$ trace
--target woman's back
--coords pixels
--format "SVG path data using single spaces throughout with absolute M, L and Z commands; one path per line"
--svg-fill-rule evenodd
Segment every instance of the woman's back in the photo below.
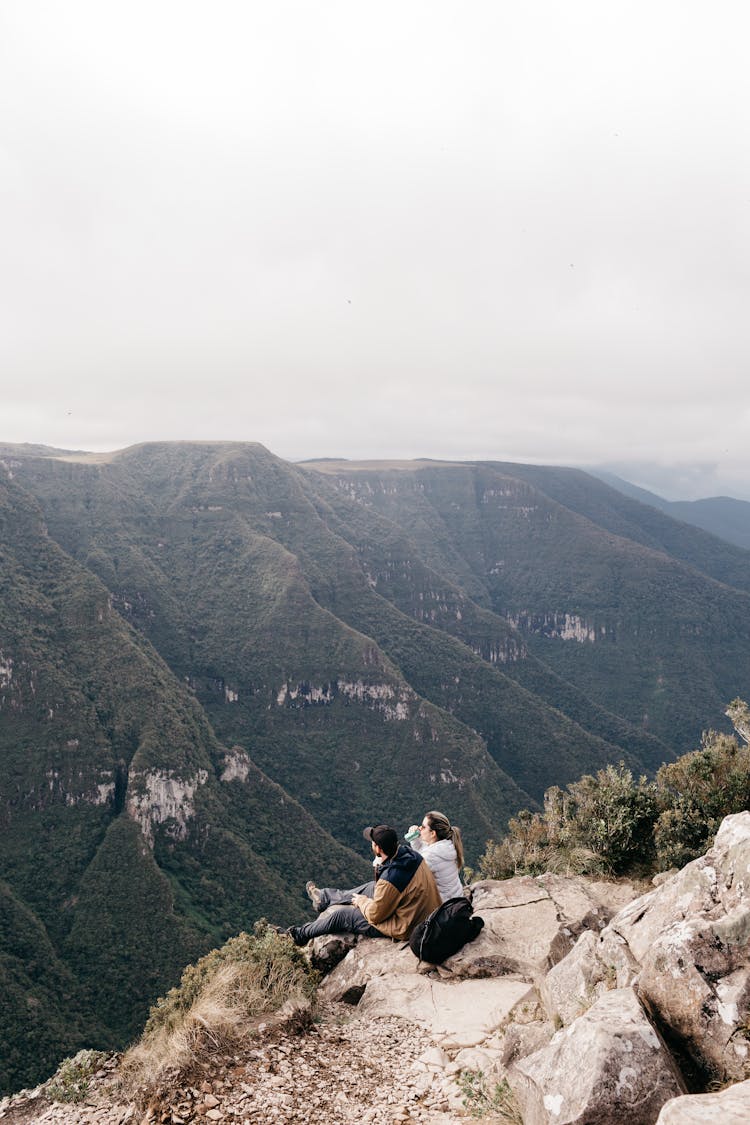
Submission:
M 463 895 L 463 887 L 460 880 L 457 864 L 457 854 L 453 842 L 449 839 L 443 839 L 431 844 L 424 844 L 417 840 L 413 844 L 415 850 L 419 851 L 433 872 L 442 901 Z

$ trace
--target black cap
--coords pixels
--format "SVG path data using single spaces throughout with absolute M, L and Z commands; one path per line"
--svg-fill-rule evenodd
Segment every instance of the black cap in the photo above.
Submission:
M 394 856 L 398 848 L 398 835 L 396 831 L 389 826 L 383 824 L 372 827 L 368 827 L 364 829 L 363 834 L 364 838 L 374 843 L 389 857 Z

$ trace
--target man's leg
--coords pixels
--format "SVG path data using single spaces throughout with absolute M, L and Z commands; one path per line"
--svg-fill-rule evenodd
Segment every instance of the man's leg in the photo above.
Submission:
M 319 896 L 320 908 L 321 913 L 332 906 L 345 905 L 351 905 L 353 895 L 362 894 L 370 898 L 374 897 L 375 881 L 370 882 L 354 888 L 344 890 L 332 888 L 316 888 Z
M 333 905 L 320 914 L 315 920 L 300 927 L 291 927 L 289 931 L 296 945 L 303 945 L 317 936 L 330 933 L 353 933 L 373 937 L 383 937 L 387 936 L 370 924 L 358 908 L 350 905 Z

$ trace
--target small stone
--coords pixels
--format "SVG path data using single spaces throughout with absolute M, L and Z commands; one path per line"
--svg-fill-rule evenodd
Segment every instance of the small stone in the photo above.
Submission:
M 420 1055 L 418 1061 L 429 1068 L 438 1069 L 444 1069 L 450 1061 L 449 1057 L 445 1051 L 438 1047 L 430 1047 Z

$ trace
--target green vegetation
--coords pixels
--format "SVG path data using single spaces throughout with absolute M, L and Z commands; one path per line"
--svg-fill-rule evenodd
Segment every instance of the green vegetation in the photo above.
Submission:
M 91 1078 L 106 1060 L 108 1056 L 103 1052 L 84 1048 L 74 1056 L 63 1060 L 53 1077 L 46 1085 L 45 1092 L 51 1100 L 66 1103 L 79 1103 L 86 1099 Z
M 81 984 L 87 1008 L 96 1012 L 110 1032 L 104 1046 L 116 1046 L 131 1039 L 143 1025 L 148 1009 L 148 1000 L 176 980 L 184 964 L 209 944 L 209 935 L 193 930 L 176 914 L 169 882 L 143 844 L 137 825 L 122 816 L 114 821 L 81 882 L 72 925 L 64 947 L 64 956 Z
M 578 471 L 531 466 L 486 464 L 441 467 L 416 463 L 399 471 L 336 465 L 325 478 L 341 493 L 336 511 L 348 522 L 345 507 L 353 495 L 362 509 L 385 518 L 406 536 L 422 562 L 466 592 L 477 604 L 518 625 L 521 640 L 532 656 L 564 682 L 576 685 L 576 695 L 555 691 L 555 705 L 563 709 L 573 704 L 583 718 L 586 698 L 593 722 L 597 707 L 657 737 L 673 753 L 695 744 L 707 720 L 750 679 L 748 552 L 668 518 Z M 530 677 L 524 660 L 506 662 L 502 671 L 532 688 L 544 682 L 538 675 Z M 643 766 L 653 769 L 660 763 L 640 755 Z M 378 571 L 377 590 L 384 584 Z
M 460 1073 L 458 1083 L 463 1095 L 463 1103 L 472 1118 L 490 1118 L 494 1121 L 510 1125 L 523 1125 L 523 1119 L 515 1095 L 505 1078 L 491 1086 L 483 1071 L 466 1069 Z
M 489 841 L 479 866 L 483 878 L 504 878 L 516 874 L 537 874 L 547 870 L 594 874 L 644 874 L 680 866 L 707 851 L 723 817 L 750 807 L 750 747 L 747 743 L 748 707 L 742 700 L 735 700 L 728 710 L 741 740 L 711 731 L 704 735 L 701 748 L 661 767 L 653 782 L 642 776 L 636 779 L 624 765 L 609 766 L 562 789 L 555 787 L 546 792 L 543 813 L 522 812 L 510 820 L 508 834 L 499 842 Z
M 0 864 L 17 929 L 0 925 L 0 984 L 4 985 L 2 1089 L 41 1080 L 60 1058 L 87 1044 L 121 1048 L 141 1023 L 154 997 L 176 983 L 183 965 L 265 916 L 285 925 L 307 917 L 306 878 L 333 885 L 366 879 L 369 868 L 361 827 L 385 818 L 403 829 L 429 808 L 443 808 L 462 829 L 473 865 L 486 839 L 514 817 L 513 851 L 504 868 L 559 863 L 581 870 L 616 870 L 678 860 L 709 838 L 723 805 L 709 799 L 711 769 L 721 771 L 727 791 L 741 801 L 744 753 L 711 743 L 689 767 L 680 758 L 721 705 L 750 681 L 748 555 L 621 496 L 582 473 L 493 464 L 302 467 L 285 463 L 260 446 L 238 443 L 156 443 L 92 461 L 64 461 L 35 448 L 3 449 L 13 474 L 0 483 Z M 42 951 L 28 971 L 16 940 Z
M 127 1053 L 123 1061 L 123 1072 L 127 1086 L 145 1100 L 168 1074 L 172 1081 L 212 1050 L 225 1048 L 255 1033 L 259 1018 L 281 1013 L 290 1019 L 309 1019 L 311 1002 L 315 995 L 318 977 L 305 958 L 288 937 L 277 934 L 264 920 L 259 920 L 252 935 L 243 932 L 186 969 L 178 986 L 159 999 L 152 1009 L 140 1040 Z
M 680 866 L 705 851 L 716 832 L 724 816 L 750 807 L 750 746 L 739 743 L 732 737 L 711 733 L 705 736 L 701 748 L 662 768 L 657 775 L 657 796 L 660 812 L 654 827 L 654 840 L 660 869 Z
M 245 982 L 243 994 L 234 995 L 233 1000 L 248 1018 L 280 1008 L 295 992 L 309 999 L 314 998 L 318 977 L 301 951 L 286 937 L 277 933 L 263 918 L 254 925 L 252 935 L 242 932 L 185 969 L 177 986 L 173 988 L 151 1008 L 142 1038 L 147 1040 L 161 1031 L 172 1032 L 183 1023 L 186 1013 L 192 1009 L 220 971 L 229 966 L 241 968 Z
M 15 895 L 7 884 L 0 882 L 0 1041 L 0 1089 L 13 1090 L 32 1085 L 52 1072 L 63 1055 L 90 1042 L 100 1042 L 103 1028 L 82 1012 L 78 987 L 74 976 L 58 955 L 45 929 L 32 910 Z

